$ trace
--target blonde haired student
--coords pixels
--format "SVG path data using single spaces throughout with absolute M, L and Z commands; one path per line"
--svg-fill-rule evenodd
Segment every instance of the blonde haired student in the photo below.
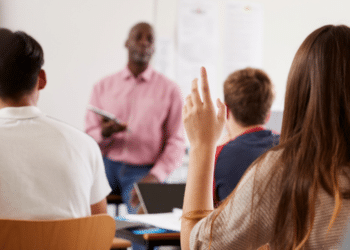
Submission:
M 320 28 L 311 33 L 302 44 L 296 54 L 289 73 L 286 92 L 280 144 L 264 154 L 251 165 L 236 188 L 225 200 L 218 209 L 213 211 L 212 183 L 215 147 L 225 123 L 226 107 L 220 100 L 216 101 L 219 109 L 217 115 L 211 98 L 205 68 L 201 69 L 203 99 L 200 98 L 196 79 L 192 84 L 192 92 L 186 99 L 186 103 L 183 109 L 183 120 L 191 144 L 189 169 L 184 201 L 181 234 L 182 249 L 256 249 L 267 244 L 273 249 L 337 249 L 341 244 L 342 235 L 346 227 L 350 213 L 350 54 L 350 28 L 343 25 L 336 26 L 328 25 Z

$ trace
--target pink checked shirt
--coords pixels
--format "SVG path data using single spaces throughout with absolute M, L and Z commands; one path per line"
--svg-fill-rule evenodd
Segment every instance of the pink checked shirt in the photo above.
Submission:
M 91 111 L 87 111 L 86 118 L 86 127 L 85 131 L 96 140 L 99 144 L 103 154 L 110 159 L 116 161 L 125 162 L 129 164 L 141 165 L 146 164 L 155 164 L 151 171 L 159 180 L 164 181 L 170 173 L 182 164 L 183 157 L 185 150 L 185 143 L 183 126 L 181 118 L 183 100 L 179 88 L 176 84 L 154 70 L 150 66 L 141 74 L 136 79 L 127 68 L 113 75 L 106 77 L 94 86 L 90 101 L 91 105 L 115 115 L 120 122 L 126 123 L 128 127 L 127 131 L 114 134 L 109 138 L 103 139 L 100 125 L 101 117 Z

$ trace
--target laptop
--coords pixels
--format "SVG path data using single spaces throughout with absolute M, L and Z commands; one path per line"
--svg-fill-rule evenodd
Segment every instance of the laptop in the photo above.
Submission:
M 178 208 L 182 209 L 185 189 L 185 184 L 173 184 L 151 183 L 135 183 L 134 186 L 136 190 L 141 205 L 145 213 L 165 213 L 172 212 L 174 208 Z

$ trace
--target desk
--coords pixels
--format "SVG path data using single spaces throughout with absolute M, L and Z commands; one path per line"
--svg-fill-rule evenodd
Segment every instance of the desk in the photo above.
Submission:
M 121 238 L 123 238 L 136 243 L 146 246 L 147 250 L 152 250 L 155 248 L 153 247 L 162 246 L 180 246 L 180 234 L 179 232 L 173 233 L 163 233 L 149 234 L 137 235 L 126 229 L 120 229 L 122 230 L 117 230 L 115 236 Z

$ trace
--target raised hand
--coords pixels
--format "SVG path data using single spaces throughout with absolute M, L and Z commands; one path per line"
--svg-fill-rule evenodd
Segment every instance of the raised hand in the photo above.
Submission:
M 220 137 L 226 120 L 226 106 L 217 98 L 218 114 L 216 114 L 215 108 L 211 98 L 210 93 L 206 70 L 203 66 L 201 69 L 201 76 L 202 84 L 201 88 L 203 100 L 201 100 L 198 88 L 198 79 L 193 79 L 191 90 L 191 94 L 187 96 L 182 114 L 184 124 L 191 146 L 209 145 L 214 146 Z

